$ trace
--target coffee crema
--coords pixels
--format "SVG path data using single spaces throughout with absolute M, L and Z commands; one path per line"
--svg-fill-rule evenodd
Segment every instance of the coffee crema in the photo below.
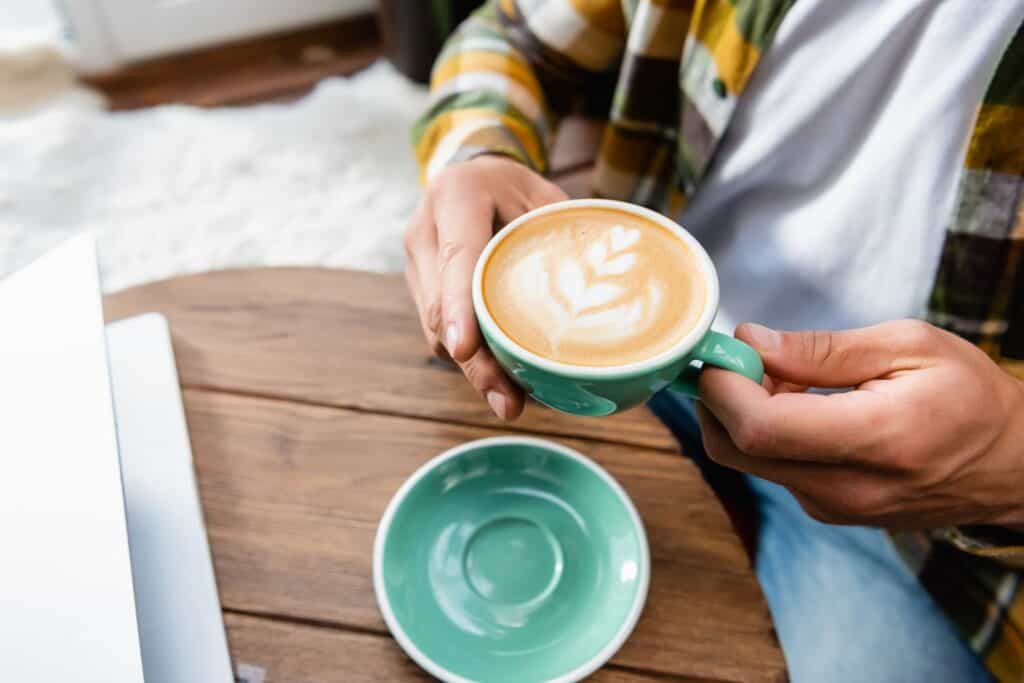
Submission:
M 516 228 L 493 250 L 483 270 L 482 291 L 484 302 L 493 319 L 507 336 L 531 352 L 553 361 L 579 366 L 616 366 L 646 360 L 672 347 L 697 325 L 706 304 L 706 284 L 696 256 L 685 242 L 664 226 L 624 211 L 583 206 L 541 215 Z

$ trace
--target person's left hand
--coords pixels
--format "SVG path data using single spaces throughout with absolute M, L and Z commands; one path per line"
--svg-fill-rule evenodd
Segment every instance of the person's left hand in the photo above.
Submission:
M 963 339 L 920 321 L 905 320 L 844 332 L 811 331 L 779 332 L 755 325 L 740 325 L 735 334 L 760 352 L 767 371 L 762 386 L 734 373 L 708 367 L 702 374 L 698 410 L 706 450 L 714 461 L 787 486 L 811 516 L 826 522 L 901 528 L 929 528 L 965 524 L 993 524 L 1018 527 L 1024 523 L 1024 384 L 1004 371 L 980 350 Z M 805 387 L 854 387 L 850 392 L 827 394 L 805 393 Z

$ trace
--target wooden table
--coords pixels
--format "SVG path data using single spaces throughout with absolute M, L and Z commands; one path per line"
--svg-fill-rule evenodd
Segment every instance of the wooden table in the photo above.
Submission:
M 588 454 L 619 480 L 635 502 L 648 530 L 653 576 L 645 612 L 626 646 L 591 680 L 620 683 L 671 681 L 781 681 L 785 669 L 764 601 L 741 546 L 719 504 L 692 464 L 680 455 L 669 433 L 645 410 L 599 419 L 572 418 L 532 405 L 516 424 L 500 425 L 457 372 L 429 358 L 400 277 L 315 269 L 259 269 L 208 273 L 151 284 L 106 297 L 107 320 L 158 310 L 170 319 L 201 496 L 233 659 L 267 669 L 267 682 L 373 682 L 429 679 L 401 651 L 389 635 L 375 605 L 371 579 L 371 552 L 377 522 L 400 483 L 428 458 L 460 442 L 501 433 L 526 432 L 551 438 Z

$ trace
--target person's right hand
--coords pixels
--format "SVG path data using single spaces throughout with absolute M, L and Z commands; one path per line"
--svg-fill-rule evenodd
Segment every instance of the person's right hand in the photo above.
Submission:
M 509 420 L 516 418 L 523 411 L 524 399 L 522 392 L 502 370 L 483 342 L 475 317 L 472 300 L 472 278 L 477 259 L 498 226 L 504 225 L 531 209 L 568 198 L 560 188 L 516 161 L 502 156 L 487 155 L 454 164 L 443 171 L 432 181 L 412 218 L 404 239 L 407 257 L 406 280 L 418 310 L 421 325 L 428 344 L 437 355 L 449 355 L 459 366 L 471 384 L 482 395 L 499 418 Z

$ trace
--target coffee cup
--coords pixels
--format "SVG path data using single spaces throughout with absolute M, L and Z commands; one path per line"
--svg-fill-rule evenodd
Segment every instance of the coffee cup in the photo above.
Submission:
M 649 209 L 614 200 L 586 199 L 553 203 L 524 214 L 499 231 L 486 246 L 475 267 L 472 286 L 474 310 L 485 341 L 504 371 L 537 402 L 570 414 L 601 417 L 637 406 L 667 387 L 699 399 L 697 383 L 702 364 L 733 371 L 759 383 L 763 377 L 763 363 L 754 349 L 737 339 L 710 329 L 718 309 L 719 285 L 713 262 L 695 238 L 675 222 Z

